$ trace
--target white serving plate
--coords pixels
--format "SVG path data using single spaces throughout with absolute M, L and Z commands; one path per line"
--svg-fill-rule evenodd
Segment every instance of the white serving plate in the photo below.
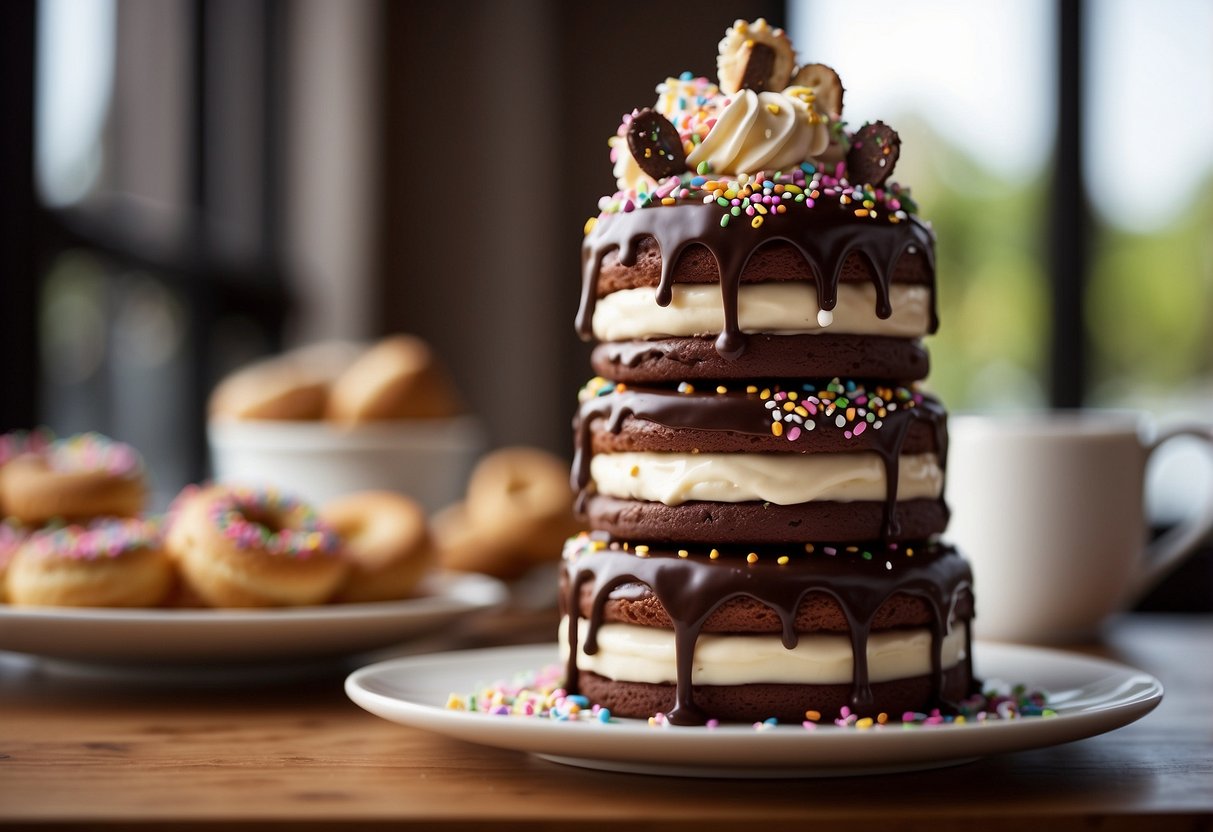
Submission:
M 315 659 L 359 653 L 400 643 L 449 628 L 471 615 L 504 603 L 509 593 L 501 582 L 480 574 L 436 573 L 423 580 L 419 597 L 398 601 L 268 609 L 143 609 L 16 607 L 0 604 L 0 649 L 84 663 L 138 665 L 147 669 L 163 665 L 220 664 Z
M 1157 706 L 1164 692 L 1157 678 L 1114 662 L 1051 650 L 981 642 L 974 649 L 977 676 L 1046 690 L 1055 716 L 906 728 L 896 724 L 865 730 L 824 725 L 811 732 L 795 724 L 757 731 L 752 726 L 688 727 L 652 727 L 645 720 L 561 721 L 445 709 L 450 693 L 467 694 L 522 672 L 537 670 L 557 660 L 554 644 L 434 654 L 381 662 L 354 672 L 346 681 L 346 693 L 356 704 L 385 719 L 474 743 L 531 753 L 559 763 L 610 771 L 696 777 L 788 778 L 887 773 L 954 765 L 988 755 L 1039 748 L 1094 736 L 1134 722 Z

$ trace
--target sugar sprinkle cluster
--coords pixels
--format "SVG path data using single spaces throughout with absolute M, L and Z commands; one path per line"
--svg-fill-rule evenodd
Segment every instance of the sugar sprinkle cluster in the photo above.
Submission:
M 869 430 L 880 430 L 889 414 L 902 410 L 910 410 L 923 404 L 925 398 L 917 386 L 871 385 L 861 381 L 845 380 L 836 377 L 824 384 L 805 382 L 795 389 L 791 386 L 774 385 L 761 387 L 754 385 L 744 386 L 744 393 L 757 401 L 769 413 L 771 434 L 795 442 L 807 432 L 815 430 L 819 424 L 839 429 L 848 440 L 861 436 Z M 580 402 L 627 390 L 626 385 L 595 376 L 578 392 Z M 702 392 L 686 381 L 677 386 L 678 393 L 690 395 Z M 741 388 L 718 385 L 713 388 L 718 395 L 742 392 Z
M 303 559 L 316 555 L 331 555 L 337 552 L 340 543 L 337 535 L 320 521 L 313 508 L 274 489 L 237 488 L 216 498 L 210 506 L 210 518 L 223 535 L 241 549 L 260 549 L 271 554 Z M 277 528 L 271 529 L 260 520 L 273 517 Z
M 127 444 L 115 441 L 96 432 L 88 432 L 57 440 L 46 449 L 46 457 L 52 469 L 65 472 L 80 471 L 98 471 L 117 476 L 129 476 L 139 473 L 143 468 L 142 458 L 134 448 Z
M 838 162 L 829 173 L 810 162 L 804 162 L 790 172 L 779 171 L 714 178 L 702 162 L 697 173 L 671 176 L 664 179 L 650 192 L 627 189 L 599 199 L 599 217 L 646 208 L 684 204 L 715 204 L 722 209 L 720 224 L 724 228 L 736 223 L 744 223 L 757 230 L 771 216 L 787 213 L 790 207 L 814 208 L 819 202 L 828 203 L 859 218 L 875 220 L 882 217 L 891 224 L 903 222 L 918 209 L 907 189 L 893 182 L 883 187 L 851 183 L 847 178 L 845 162 Z M 597 218 L 591 218 L 586 225 L 586 234 L 595 226 Z
M 550 665 L 536 672 L 519 673 L 513 680 L 496 682 L 470 694 L 451 694 L 446 704 L 446 709 L 484 713 L 497 716 L 518 716 L 563 721 L 590 721 L 604 723 L 612 721 L 611 712 L 579 695 L 571 695 L 563 688 L 563 669 L 557 665 Z
M 898 721 L 883 712 L 873 717 L 860 717 L 844 705 L 836 718 L 826 719 L 819 710 L 806 710 L 801 727 L 812 732 L 825 725 L 848 730 L 916 729 L 969 724 L 981 725 L 1024 718 L 1053 718 L 1057 712 L 1047 706 L 1048 698 L 1045 691 L 1030 689 L 1023 684 L 1013 686 L 991 680 L 981 692 L 959 703 L 952 712 L 944 713 L 936 708 L 927 713 L 905 712 Z M 536 671 L 518 673 L 513 679 L 489 684 L 470 694 L 451 693 L 446 704 L 448 710 L 475 712 L 496 716 L 535 718 L 565 722 L 576 721 L 619 724 L 620 720 L 612 716 L 609 710 L 591 702 L 584 696 L 568 694 L 563 685 L 563 669 L 558 665 L 550 665 Z M 663 729 L 673 727 L 666 715 L 659 712 L 647 719 L 648 726 Z M 781 725 L 777 719 L 770 718 L 752 724 L 755 731 L 768 731 Z M 720 726 L 720 720 L 709 719 L 704 727 L 710 731 Z

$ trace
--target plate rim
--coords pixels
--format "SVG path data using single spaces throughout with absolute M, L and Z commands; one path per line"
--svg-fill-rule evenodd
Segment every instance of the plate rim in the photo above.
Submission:
M 475 573 L 444 573 L 427 576 L 426 596 L 410 599 L 274 609 L 118 608 L 0 607 L 0 655 L 16 655 L 64 666 L 87 667 L 137 677 L 158 678 L 194 670 L 198 679 L 231 667 L 246 671 L 253 667 L 319 665 L 388 649 L 422 643 L 458 622 L 502 608 L 509 600 L 509 587 L 495 578 Z
M 426 577 L 440 584 L 437 592 L 417 597 L 386 601 L 265 608 L 137 607 L 77 607 L 15 606 L 0 602 L 0 622 L 109 623 L 152 623 L 171 626 L 195 626 L 211 624 L 232 625 L 296 621 L 310 622 L 367 619 L 413 613 L 426 614 L 439 611 L 425 608 L 487 609 L 508 601 L 508 588 L 500 580 L 484 574 L 440 571 Z M 484 598 L 474 602 L 460 597 L 461 593 L 484 594 Z M 0 637 L 0 650 L 4 648 Z
M 979 664 L 993 656 L 995 664 L 1028 658 L 1079 664 L 1085 673 L 1110 674 L 1140 683 L 1140 689 L 1121 701 L 1089 707 L 1076 713 L 1059 713 L 1057 717 L 940 725 L 924 729 L 866 731 L 822 725 L 821 730 L 805 731 L 800 725 L 786 724 L 761 732 L 746 724 L 655 729 L 643 720 L 621 720 L 605 726 L 593 721 L 562 721 L 501 717 L 440 707 L 391 696 L 366 687 L 366 680 L 404 668 L 416 675 L 423 665 L 458 666 L 511 656 L 547 664 L 556 660 L 556 643 L 548 643 L 432 653 L 377 662 L 354 670 L 345 680 L 345 693 L 356 705 L 386 720 L 475 743 L 520 751 L 558 762 L 608 770 L 662 771 L 677 776 L 820 776 L 824 774 L 878 773 L 871 765 L 827 764 L 823 758 L 840 749 L 861 754 L 894 746 L 904 759 L 894 764 L 899 771 L 947 765 L 994 754 L 1040 748 L 1094 736 L 1134 722 L 1156 708 L 1165 693 L 1161 682 L 1151 674 L 1112 660 L 1048 648 L 995 642 L 976 642 L 974 652 Z M 571 754 L 550 744 L 573 735 L 569 731 L 592 731 L 616 752 L 635 745 L 637 737 L 660 736 L 665 752 L 748 749 L 757 741 L 784 760 L 802 756 L 806 759 L 770 769 L 639 759 L 639 764 L 630 768 L 620 755 Z

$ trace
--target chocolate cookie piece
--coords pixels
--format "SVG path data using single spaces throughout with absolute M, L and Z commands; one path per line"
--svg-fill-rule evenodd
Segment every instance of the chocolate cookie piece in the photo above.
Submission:
M 837 717 L 844 705 L 861 717 L 874 717 L 883 712 L 896 721 L 903 713 L 923 711 L 938 705 L 931 697 L 932 680 L 929 675 L 871 684 L 872 704 L 856 708 L 850 703 L 851 684 L 809 685 L 777 684 L 751 684 L 732 686 L 693 685 L 694 704 L 708 717 L 724 721 L 751 723 L 774 717 L 782 722 L 802 723 L 808 710 L 818 711 L 826 722 Z M 675 686 L 612 680 L 589 671 L 581 671 L 578 692 L 620 717 L 646 718 L 658 713 L 670 713 L 675 707 Z M 968 693 L 971 681 L 966 665 L 962 663 L 943 672 L 941 699 L 960 702 Z
M 631 384 L 676 384 L 683 381 L 722 381 L 767 378 L 812 378 L 857 377 L 915 381 L 926 377 L 929 370 L 928 352 L 919 340 L 880 336 L 823 334 L 794 335 L 749 334 L 747 351 L 735 360 L 725 360 L 719 354 L 711 337 L 670 338 L 645 341 L 608 342 L 597 345 L 591 354 L 591 364 L 598 375 Z
M 722 545 L 793 545 L 811 541 L 832 540 L 844 542 L 859 542 L 884 539 L 899 541 L 923 540 L 944 533 L 950 513 L 942 499 L 924 499 L 897 501 L 894 528 L 886 529 L 884 501 L 835 502 L 825 501 L 786 505 L 757 502 L 728 503 L 693 501 L 674 506 L 593 494 L 585 498 L 582 514 L 590 527 L 604 531 L 621 540 Z
M 833 119 L 841 118 L 845 90 L 836 71 L 827 65 L 818 63 L 801 66 L 790 81 L 790 85 L 809 87 L 814 91 L 816 99 L 814 103 L 817 111 Z
M 661 114 L 649 108 L 634 112 L 627 131 L 627 141 L 630 152 L 639 167 L 652 178 L 658 180 L 686 170 L 686 158 L 681 139 L 675 127 Z
M 638 243 L 635 265 L 625 266 L 620 263 L 618 251 L 608 252 L 602 262 L 597 281 L 597 296 L 602 297 L 616 291 L 647 286 L 657 286 L 661 275 L 662 253 L 652 237 L 646 237 Z M 764 245 L 752 254 L 741 274 L 741 283 L 798 280 L 814 282 L 816 278 L 814 267 L 789 243 L 776 241 Z M 689 245 L 679 256 L 673 270 L 674 283 L 714 283 L 719 281 L 719 266 L 711 253 L 701 245 Z M 931 254 L 920 247 L 913 247 L 897 260 L 890 275 L 891 283 L 934 286 L 934 275 Z M 876 277 L 871 263 L 865 255 L 857 251 L 851 251 L 843 262 L 839 282 L 850 283 L 872 283 Z M 886 228 L 873 227 L 872 234 L 888 233 Z M 700 210 L 695 205 L 677 210 Z M 705 211 L 717 210 L 712 206 L 702 206 Z
M 890 127 L 882 122 L 878 121 L 861 127 L 852 137 L 850 149 L 847 154 L 847 178 L 854 184 L 869 184 L 875 187 L 881 187 L 892 174 L 899 156 L 900 140 L 897 133 Z
M 767 89 L 768 79 L 772 76 L 776 61 L 775 51 L 769 45 L 749 40 L 738 53 L 738 59 L 741 66 L 739 88 L 761 92 Z

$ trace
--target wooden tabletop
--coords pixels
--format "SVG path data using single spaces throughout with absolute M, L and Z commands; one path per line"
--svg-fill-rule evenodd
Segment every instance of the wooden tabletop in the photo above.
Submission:
M 1113 623 L 1104 644 L 1081 649 L 1140 667 L 1162 679 L 1167 694 L 1156 711 L 1130 726 L 1099 737 L 1041 750 L 998 756 L 948 769 L 896 775 L 792 781 L 698 780 L 606 773 L 568 768 L 517 753 L 474 746 L 383 721 L 354 706 L 342 693 L 343 667 L 310 679 L 249 686 L 140 684 L 69 672 L 14 654 L 0 654 L 0 827 L 77 828 L 356 828 L 628 830 L 639 829 L 764 829 L 863 830 L 891 824 L 905 830 L 1014 829 L 1206 829 L 1213 825 L 1213 616 L 1135 615 Z M 490 628 L 470 641 L 494 641 Z

